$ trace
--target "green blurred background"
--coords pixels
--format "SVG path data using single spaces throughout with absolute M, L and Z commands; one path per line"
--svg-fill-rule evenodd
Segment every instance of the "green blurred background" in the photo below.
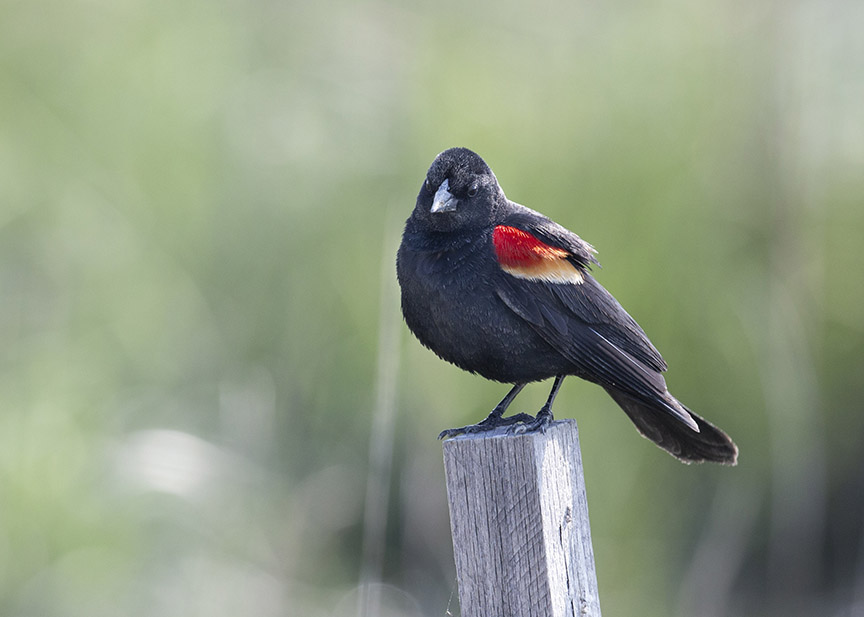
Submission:
M 741 448 L 739 467 L 683 466 L 642 438 L 601 389 L 574 379 L 566 382 L 555 409 L 579 423 L 602 605 L 607 616 L 864 616 L 864 259 L 864 4 L 843 0 L 726 2 L 586 3 L 180 0 L 4 0 L 0 13 L 0 616 L 356 616 L 362 590 L 370 590 L 380 616 L 459 615 L 438 430 L 481 419 L 507 390 L 445 364 L 410 337 L 399 316 L 394 261 L 400 231 L 433 156 L 450 145 L 468 146 L 487 158 L 510 198 L 544 212 L 597 246 L 603 267 L 596 275 L 638 319 L 672 367 L 667 381 L 677 397 L 730 432 Z M 544 400 L 549 384 L 530 386 L 513 407 L 533 413 Z

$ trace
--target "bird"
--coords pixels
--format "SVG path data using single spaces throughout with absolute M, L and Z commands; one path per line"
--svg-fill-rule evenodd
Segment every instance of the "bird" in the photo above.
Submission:
M 591 275 L 591 267 L 598 264 L 593 247 L 574 233 L 536 211 L 507 199 L 489 165 L 476 152 L 459 147 L 441 151 L 428 169 L 413 210 L 407 219 L 396 261 L 404 322 L 421 343 L 447 362 L 490 380 L 513 386 L 481 423 L 441 431 L 439 439 L 488 431 L 504 426 L 511 432 L 526 433 L 545 430 L 554 419 L 552 406 L 565 377 L 572 375 L 600 385 L 623 410 L 641 434 L 684 463 L 708 461 L 735 466 L 739 449 L 727 434 L 689 409 L 669 392 L 663 375 L 668 366 L 642 329 L 611 294 Z M 526 384 L 554 378 L 546 403 L 534 416 L 526 413 L 504 414 Z

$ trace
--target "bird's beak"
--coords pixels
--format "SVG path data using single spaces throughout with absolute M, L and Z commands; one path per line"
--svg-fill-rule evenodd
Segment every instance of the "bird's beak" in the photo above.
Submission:
M 456 210 L 458 201 L 449 191 L 449 180 L 445 179 L 438 189 L 434 197 L 430 212 L 433 213 L 452 212 Z

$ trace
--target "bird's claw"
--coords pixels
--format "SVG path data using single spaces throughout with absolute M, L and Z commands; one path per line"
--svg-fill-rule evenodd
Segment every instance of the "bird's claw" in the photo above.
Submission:
M 446 429 L 439 434 L 438 439 L 445 439 L 464 434 L 473 434 L 490 431 L 503 426 L 510 426 L 516 428 L 515 425 L 534 423 L 537 420 L 529 414 L 523 413 L 520 413 L 505 417 L 491 415 L 479 423 L 457 428 Z
M 509 431 L 511 434 L 520 435 L 539 431 L 545 434 L 545 429 L 550 425 L 554 418 L 550 410 L 546 406 L 538 412 L 537 416 L 530 421 L 510 428 Z

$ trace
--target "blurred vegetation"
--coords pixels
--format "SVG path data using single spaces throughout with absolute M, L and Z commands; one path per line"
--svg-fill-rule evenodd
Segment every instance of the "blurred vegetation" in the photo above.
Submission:
M 743 3 L 455 3 L 78 0 L 6 0 L 0 9 L 0 614 L 14 616 L 355 615 L 360 581 L 376 581 L 381 615 L 458 615 L 438 430 L 480 419 L 507 389 L 449 367 L 411 339 L 398 317 L 393 265 L 398 233 L 432 158 L 446 147 L 464 144 L 487 158 L 510 198 L 541 210 L 597 246 L 603 267 L 596 274 L 642 324 L 670 364 L 669 387 L 686 403 L 730 432 L 741 448 L 739 468 L 683 467 L 639 436 L 601 389 L 568 379 L 556 413 L 579 419 L 602 604 L 608 615 L 864 615 L 864 299 L 862 245 L 864 234 L 864 5 L 839 0 Z M 516 406 L 535 412 L 548 391 L 547 384 L 528 388 Z

